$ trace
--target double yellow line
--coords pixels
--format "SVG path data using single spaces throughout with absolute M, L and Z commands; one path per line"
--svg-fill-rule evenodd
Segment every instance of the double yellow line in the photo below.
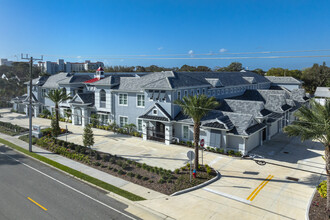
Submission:
M 269 175 L 255 190 L 251 193 L 247 199 L 248 200 L 253 201 L 254 199 L 266 184 L 274 177 L 273 175 Z

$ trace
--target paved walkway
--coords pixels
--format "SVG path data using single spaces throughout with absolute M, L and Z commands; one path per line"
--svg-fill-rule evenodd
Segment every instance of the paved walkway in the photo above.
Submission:
M 96 175 L 116 184 L 122 188 L 142 196 L 149 200 L 136 202 L 150 210 L 154 210 L 176 219 L 296 219 L 304 219 L 309 201 L 318 183 L 324 176 L 324 162 L 321 156 L 324 154 L 324 147 L 318 142 L 307 141 L 302 143 L 298 138 L 289 138 L 283 134 L 278 134 L 275 138 L 254 150 L 254 154 L 260 155 L 267 164 L 261 165 L 252 160 L 238 159 L 211 153 L 204 153 L 204 162 L 219 170 L 222 176 L 218 181 L 204 188 L 174 197 L 163 195 L 134 184 L 119 180 L 114 181 L 111 177 L 103 177 L 104 174 L 94 174 L 92 170 L 90 175 Z M 188 148 L 177 146 L 168 146 L 153 142 L 144 142 L 140 139 L 123 136 L 102 137 L 102 130 L 95 129 L 95 133 L 98 132 L 96 148 L 102 145 L 102 141 L 110 141 L 99 149 L 111 149 L 109 153 L 120 152 L 118 155 L 130 156 L 130 158 L 139 157 L 139 161 L 151 164 L 159 162 L 156 166 L 168 165 L 174 168 L 179 167 L 185 162 L 184 158 Z M 17 121 L 17 114 L 4 114 L 0 120 L 22 125 L 27 124 L 25 115 Z M 67 140 L 80 143 L 78 132 L 80 127 L 70 125 L 69 129 L 75 133 Z M 44 119 L 37 122 L 45 126 L 49 125 L 50 121 Z M 69 160 L 56 155 L 52 156 L 57 160 Z M 132 205 L 128 210 L 136 215 L 136 210 Z M 86 172 L 79 162 L 79 170 Z M 11 137 L 12 141 L 20 141 L 15 138 Z M 103 133 L 108 136 L 111 133 Z

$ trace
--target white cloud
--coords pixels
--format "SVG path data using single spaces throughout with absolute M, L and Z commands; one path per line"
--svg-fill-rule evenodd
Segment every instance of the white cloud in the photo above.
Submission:
M 159 50 L 163 50 L 165 48 L 161 46 L 162 47 L 156 48 Z
M 223 48 L 222 47 L 219 51 L 220 53 L 227 52 L 227 49 Z
M 77 56 L 77 59 L 80 59 L 81 57 L 82 56 Z
M 193 55 L 194 51 L 193 50 L 189 50 L 188 53 L 189 55 Z

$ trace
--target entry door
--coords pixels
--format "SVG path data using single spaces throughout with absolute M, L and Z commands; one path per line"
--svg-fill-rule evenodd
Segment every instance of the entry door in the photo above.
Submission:
M 220 145 L 221 139 L 220 141 L 221 135 L 221 131 L 215 130 L 211 130 L 210 142 L 210 146 L 214 147 L 218 147 L 219 149 Z

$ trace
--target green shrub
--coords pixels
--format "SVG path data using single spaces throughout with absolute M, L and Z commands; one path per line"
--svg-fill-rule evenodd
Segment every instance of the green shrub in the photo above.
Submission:
M 187 141 L 186 143 L 189 147 L 193 147 L 191 146 L 193 145 L 191 141 Z
M 104 154 L 102 157 L 102 161 L 104 162 L 108 162 L 109 160 L 109 159 L 108 155 Z
M 111 170 L 114 168 L 110 166 L 109 167 L 108 165 L 108 169 Z
M 324 181 L 323 181 L 316 187 L 321 197 L 326 198 L 327 198 L 327 184 L 326 180 Z
M 187 163 L 186 166 L 188 168 L 190 168 L 190 163 Z
M 123 175 L 127 174 L 126 173 L 125 171 L 121 170 L 120 171 L 119 169 L 118 174 Z
M 209 174 L 210 175 L 212 171 L 213 170 L 209 167 L 207 167 L 206 170 L 207 174 Z
M 139 174 L 137 174 L 136 177 L 137 179 L 141 179 L 143 177 Z
M 128 163 L 127 165 L 124 161 L 121 166 L 124 170 L 128 169 L 129 168 Z
M 235 156 L 240 157 L 242 156 L 241 152 L 237 151 L 239 152 L 235 152 Z
M 112 170 L 115 172 L 119 171 L 115 168 Z
M 101 157 L 99 153 L 97 151 L 96 153 L 96 160 L 101 160 Z
M 101 164 L 101 163 L 97 161 L 93 163 L 93 165 L 98 166 L 102 165 Z
M 228 154 L 231 155 L 235 154 L 235 151 L 234 150 L 230 150 L 229 149 Z
M 133 178 L 134 176 L 135 178 L 135 174 L 131 172 L 128 172 L 127 175 L 128 176 Z
M 207 150 L 211 150 L 211 147 L 207 147 Z
M 146 177 L 142 177 L 143 182 L 144 181 L 146 181 L 150 178 Z
M 180 170 L 179 169 L 175 169 L 174 172 L 175 174 L 179 174 Z
M 224 153 L 224 149 L 220 149 L 219 152 L 219 153 L 223 154 Z
M 162 184 L 166 182 L 166 179 L 165 181 L 162 177 L 161 179 L 159 179 L 158 183 L 161 183 Z
M 116 159 L 113 157 L 111 157 L 109 161 L 111 162 L 109 163 L 116 164 Z

